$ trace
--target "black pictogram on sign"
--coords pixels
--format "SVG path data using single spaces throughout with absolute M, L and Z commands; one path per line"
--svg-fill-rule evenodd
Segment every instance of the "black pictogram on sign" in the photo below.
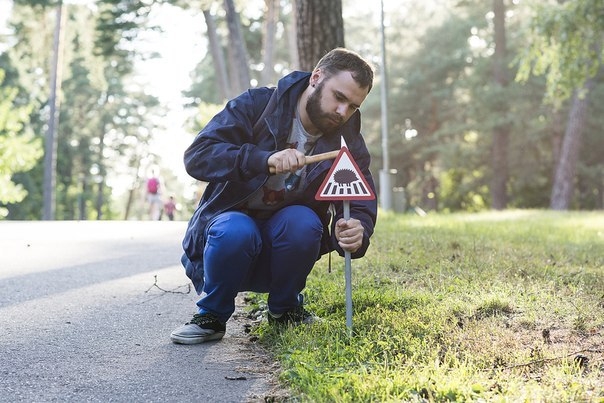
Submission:
M 370 200 L 375 199 L 375 195 L 365 179 L 349 151 L 347 147 L 342 147 L 333 165 L 315 196 L 316 200 Z

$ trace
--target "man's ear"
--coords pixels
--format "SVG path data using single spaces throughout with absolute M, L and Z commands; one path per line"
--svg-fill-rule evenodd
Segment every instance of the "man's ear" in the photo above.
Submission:
M 322 72 L 320 68 L 316 68 L 312 73 L 309 80 L 309 84 L 314 87 L 315 86 L 319 83 L 322 76 Z

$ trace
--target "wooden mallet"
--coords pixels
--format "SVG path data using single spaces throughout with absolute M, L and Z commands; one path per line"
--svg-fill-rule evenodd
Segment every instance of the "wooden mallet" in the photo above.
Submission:
M 305 161 L 305 165 L 318 162 L 327 160 L 334 159 L 339 155 L 340 150 L 335 150 L 333 151 L 327 152 L 315 155 L 306 156 Z M 271 166 L 269 168 L 269 172 L 271 173 L 275 173 L 275 167 Z

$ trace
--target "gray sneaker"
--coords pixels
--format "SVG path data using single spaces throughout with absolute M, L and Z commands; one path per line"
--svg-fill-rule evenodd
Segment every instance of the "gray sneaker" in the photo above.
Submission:
M 208 341 L 221 339 L 225 333 L 225 324 L 220 323 L 214 314 L 205 313 L 203 314 L 195 314 L 191 321 L 181 326 L 173 331 L 170 336 L 172 342 L 179 344 L 196 344 Z

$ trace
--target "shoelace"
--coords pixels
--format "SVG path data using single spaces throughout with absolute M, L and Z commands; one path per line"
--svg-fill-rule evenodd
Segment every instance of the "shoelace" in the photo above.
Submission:
M 207 314 L 195 314 L 189 324 L 195 324 L 200 325 L 210 323 L 216 320 L 216 318 L 211 315 Z

